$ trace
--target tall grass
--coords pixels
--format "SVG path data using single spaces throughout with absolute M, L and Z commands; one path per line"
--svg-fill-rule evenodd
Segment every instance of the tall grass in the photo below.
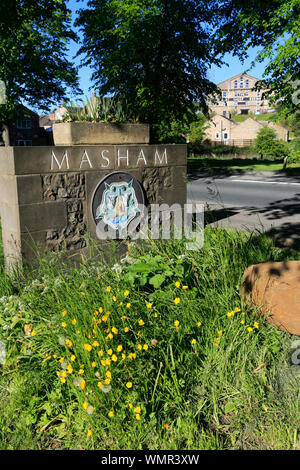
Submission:
M 129 244 L 129 254 L 112 267 L 92 260 L 63 273 L 54 257 L 40 260 L 38 269 L 28 269 L 19 279 L 11 280 L 1 271 L 0 331 L 7 355 L 3 365 L 0 386 L 0 448 L 25 449 L 228 449 L 297 449 L 300 417 L 298 369 L 290 366 L 291 336 L 265 322 L 256 310 L 246 305 L 240 295 L 241 276 L 248 265 L 269 260 L 300 259 L 299 253 L 278 250 L 265 235 L 249 235 L 207 228 L 203 250 L 186 252 L 184 241 L 177 240 Z

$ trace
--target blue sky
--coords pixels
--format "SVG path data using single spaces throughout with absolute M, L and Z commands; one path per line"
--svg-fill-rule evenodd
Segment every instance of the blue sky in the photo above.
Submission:
M 228 64 L 228 66 L 225 65 L 220 68 L 213 66 L 208 72 L 208 78 L 215 83 L 218 83 L 237 74 L 245 71 L 249 68 L 257 53 L 258 49 L 250 49 L 248 52 L 250 57 L 242 64 L 236 57 L 232 57 L 229 53 L 225 56 L 225 60 Z M 91 94 L 93 85 L 91 81 L 91 70 L 87 67 L 79 69 L 80 86 L 83 91 L 82 98 Z M 75 0 L 68 0 L 68 6 L 72 12 L 73 22 L 76 16 L 76 10 L 83 7 L 87 4 L 87 0 L 81 0 L 78 2 Z M 262 63 L 263 64 L 257 64 L 249 73 L 257 78 L 262 78 L 264 68 L 266 64 Z M 69 58 L 72 59 L 75 55 L 79 47 L 77 43 L 71 42 L 70 47 Z M 81 59 L 77 58 L 75 62 L 78 66 Z M 76 97 L 77 101 L 80 97 Z M 69 96 L 74 99 L 76 98 Z

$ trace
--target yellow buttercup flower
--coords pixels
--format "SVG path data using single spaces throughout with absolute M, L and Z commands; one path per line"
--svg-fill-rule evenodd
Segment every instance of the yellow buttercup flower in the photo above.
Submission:
M 65 343 L 68 347 L 72 347 L 73 344 L 71 340 L 67 339 L 65 342 Z
M 63 357 L 59 359 L 59 362 L 62 363 L 64 362 L 64 357 Z
M 126 334 L 129 330 L 129 328 L 127 327 L 126 328 L 125 326 L 124 331 Z
M 220 329 L 218 332 L 219 335 L 222 335 L 223 333 L 222 329 L 221 331 Z
M 112 333 L 117 334 L 118 332 L 117 328 L 116 327 L 112 327 L 111 329 Z
M 124 349 L 123 348 L 122 345 L 118 345 L 117 347 L 117 351 L 120 352 Z
M 65 383 L 66 381 L 67 380 L 63 377 L 60 378 L 61 383 Z
M 98 341 L 94 341 L 92 344 L 93 347 L 98 347 L 99 345 Z
M 114 297 L 112 298 L 115 303 L 117 300 L 116 296 L 112 296 Z
M 187 290 L 188 288 L 189 287 L 185 285 L 183 286 L 182 287 L 183 290 Z
M 111 371 L 106 371 L 106 376 L 109 378 L 113 377 L 112 376 Z
M 130 403 L 128 404 L 129 408 L 133 408 L 133 407 L 132 403 Z
M 193 345 L 197 343 L 196 339 L 192 339 L 191 344 Z
M 128 382 L 127 381 L 126 386 L 128 389 L 132 388 L 132 382 Z
M 93 368 L 95 368 L 97 364 L 96 363 L 94 360 L 91 364 Z
M 111 410 L 108 414 L 108 415 L 110 418 L 114 417 L 114 412 L 112 411 Z
M 105 365 L 109 366 L 111 363 L 111 361 L 108 357 L 105 362 Z
M 127 303 L 126 306 L 126 308 L 130 308 L 131 307 L 131 303 Z
M 87 437 L 91 437 L 93 433 L 93 431 L 89 429 L 87 432 Z
M 83 404 L 83 407 L 86 411 L 88 407 L 88 402 L 85 401 Z
M 101 390 L 102 386 L 102 382 L 98 382 L 97 384 L 98 388 L 100 388 Z
M 73 354 L 70 359 L 73 363 L 74 362 L 76 358 L 75 354 L 74 356 Z
M 129 290 L 125 290 L 124 293 L 125 298 L 126 297 L 130 294 Z
M 253 330 L 253 328 L 251 327 L 247 327 L 248 332 L 252 332 Z
M 61 325 L 64 329 L 67 325 L 66 322 L 62 322 Z
M 180 297 L 179 299 L 178 297 L 174 299 L 174 301 L 175 305 L 176 305 L 180 303 Z
M 106 287 L 107 292 L 110 292 L 111 290 L 111 286 L 107 286 L 107 289 Z
M 98 356 L 101 357 L 105 354 L 104 353 L 102 349 L 98 351 Z
M 107 352 L 107 354 L 111 356 L 113 354 L 113 350 L 111 349 L 110 348 Z
M 117 362 L 118 359 L 116 355 L 114 353 L 112 356 L 112 361 Z
M 139 350 L 142 350 L 142 345 L 140 344 L 138 344 L 137 347 Z
M 104 311 L 102 307 L 100 307 L 98 311 L 100 312 L 98 313 L 103 313 L 103 311 Z
M 141 418 L 140 414 L 136 414 L 136 419 L 138 420 L 142 419 Z
M 72 366 L 69 364 L 68 363 L 67 370 L 69 374 L 72 374 L 73 370 Z
M 197 325 L 199 328 L 202 324 L 202 322 L 200 321 L 199 322 L 198 320 Z
M 255 321 L 253 325 L 254 327 L 258 329 L 259 327 L 259 323 Z
M 138 323 L 141 327 L 142 326 L 145 324 L 143 320 L 141 318 L 139 321 L 138 319 Z
M 82 369 L 79 369 L 78 374 L 80 375 L 84 374 L 84 369 L 80 368 Z
M 149 303 L 146 304 L 146 307 L 149 309 L 151 309 L 153 304 L 149 302 Z
M 148 345 L 146 344 L 143 345 L 143 350 L 147 351 L 148 349 Z
M 89 352 L 92 350 L 92 346 L 90 344 L 86 343 L 85 345 L 84 343 L 84 349 Z
M 103 315 L 102 317 L 102 321 L 105 322 L 106 322 L 108 318 L 107 315 Z
M 110 384 L 111 380 L 110 378 L 106 378 L 104 381 L 105 384 L 108 385 Z
M 67 310 L 65 310 L 62 312 L 62 316 L 65 316 L 67 314 Z
M 245 324 L 245 320 L 243 319 L 239 322 L 243 325 Z
M 85 379 L 84 381 L 83 377 L 80 383 L 80 388 L 83 390 L 85 388 L 86 384 Z
M 235 312 L 233 311 L 227 313 L 227 317 L 230 318 L 234 316 Z
M 179 325 L 179 321 L 177 320 L 174 321 L 174 325 L 177 329 Z
M 134 412 L 137 414 L 140 414 L 141 410 L 140 406 L 138 406 L 134 408 Z
M 75 318 L 73 318 L 71 323 L 73 324 L 71 325 L 76 325 L 77 322 Z
M 240 312 L 242 310 L 239 308 L 235 308 L 235 312 Z
M 175 287 L 178 288 L 180 287 L 180 282 L 176 281 L 178 282 L 175 282 Z

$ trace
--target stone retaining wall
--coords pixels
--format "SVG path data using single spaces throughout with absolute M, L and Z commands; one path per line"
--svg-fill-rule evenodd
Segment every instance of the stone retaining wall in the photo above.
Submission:
M 170 205 L 174 203 L 186 204 L 186 145 L 147 145 L 143 146 L 133 145 L 121 146 L 31 147 L 0 147 L 0 209 L 5 260 L 8 265 L 19 263 L 23 259 L 30 261 L 36 256 L 37 245 L 41 251 L 59 251 L 65 247 L 72 254 L 84 253 L 88 249 L 87 234 L 96 240 L 96 226 L 90 210 L 92 195 L 100 180 L 114 171 L 125 171 L 137 179 L 142 186 L 147 204 L 156 203 L 166 203 Z

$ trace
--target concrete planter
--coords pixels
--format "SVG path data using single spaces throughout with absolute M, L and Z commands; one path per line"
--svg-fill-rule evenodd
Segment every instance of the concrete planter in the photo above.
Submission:
M 150 126 L 147 124 L 134 124 L 112 123 L 76 122 L 65 122 L 63 123 L 57 123 L 53 125 L 53 131 L 54 145 L 59 146 L 84 145 L 115 144 L 148 144 L 150 140 Z

